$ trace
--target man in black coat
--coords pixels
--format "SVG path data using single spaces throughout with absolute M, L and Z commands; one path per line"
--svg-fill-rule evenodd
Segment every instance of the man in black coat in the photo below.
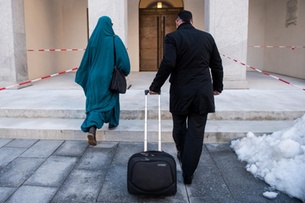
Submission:
M 170 110 L 173 120 L 173 138 L 175 142 L 177 150 L 177 156 L 182 165 L 183 178 L 185 184 L 192 184 L 193 175 L 198 165 L 202 150 L 206 122 L 208 113 L 215 112 L 214 99 L 214 95 L 219 95 L 223 89 L 223 72 L 222 61 L 215 42 L 213 38 L 210 34 L 193 27 L 192 13 L 185 10 L 180 11 L 176 20 L 177 31 L 165 35 L 164 55 L 157 73 L 149 89 L 151 94 L 159 93 L 162 86 L 170 74 Z

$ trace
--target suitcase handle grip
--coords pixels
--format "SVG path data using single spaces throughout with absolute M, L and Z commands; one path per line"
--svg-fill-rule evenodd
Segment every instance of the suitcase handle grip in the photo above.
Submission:
M 149 90 L 144 90 L 145 96 L 145 110 L 144 127 L 144 151 L 147 151 L 147 123 L 148 117 L 147 119 L 148 109 L 147 99 L 149 92 Z M 161 148 L 161 103 L 160 94 L 158 94 L 158 151 L 162 151 Z
M 148 95 L 150 91 L 148 90 L 144 90 L 145 95 Z M 162 93 L 155 93 L 159 95 Z M 152 94 L 151 93 L 151 95 L 152 95 Z

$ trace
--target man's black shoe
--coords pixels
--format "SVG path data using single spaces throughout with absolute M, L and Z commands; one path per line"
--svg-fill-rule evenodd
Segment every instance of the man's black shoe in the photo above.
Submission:
M 193 175 L 191 176 L 184 176 L 183 174 L 184 184 L 188 185 L 191 184 L 192 184 Z

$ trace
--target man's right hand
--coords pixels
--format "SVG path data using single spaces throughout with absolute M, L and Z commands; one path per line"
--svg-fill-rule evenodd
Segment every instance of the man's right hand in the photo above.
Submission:
M 214 95 L 220 95 L 221 93 L 215 90 L 214 93 Z
M 158 94 L 158 93 L 153 91 L 149 91 L 149 94 Z

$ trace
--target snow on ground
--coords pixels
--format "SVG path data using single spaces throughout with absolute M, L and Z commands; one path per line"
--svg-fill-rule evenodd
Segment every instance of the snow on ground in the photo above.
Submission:
M 247 162 L 246 170 L 250 172 L 255 176 L 263 180 L 273 188 L 289 195 L 300 199 L 305 203 L 305 114 L 304 116 L 296 120 L 292 127 L 273 133 L 269 135 L 257 136 L 250 132 L 245 137 L 231 142 L 231 146 L 237 155 L 239 160 Z M 268 192 L 264 195 L 270 197 Z M 270 196 L 275 198 L 274 193 Z

